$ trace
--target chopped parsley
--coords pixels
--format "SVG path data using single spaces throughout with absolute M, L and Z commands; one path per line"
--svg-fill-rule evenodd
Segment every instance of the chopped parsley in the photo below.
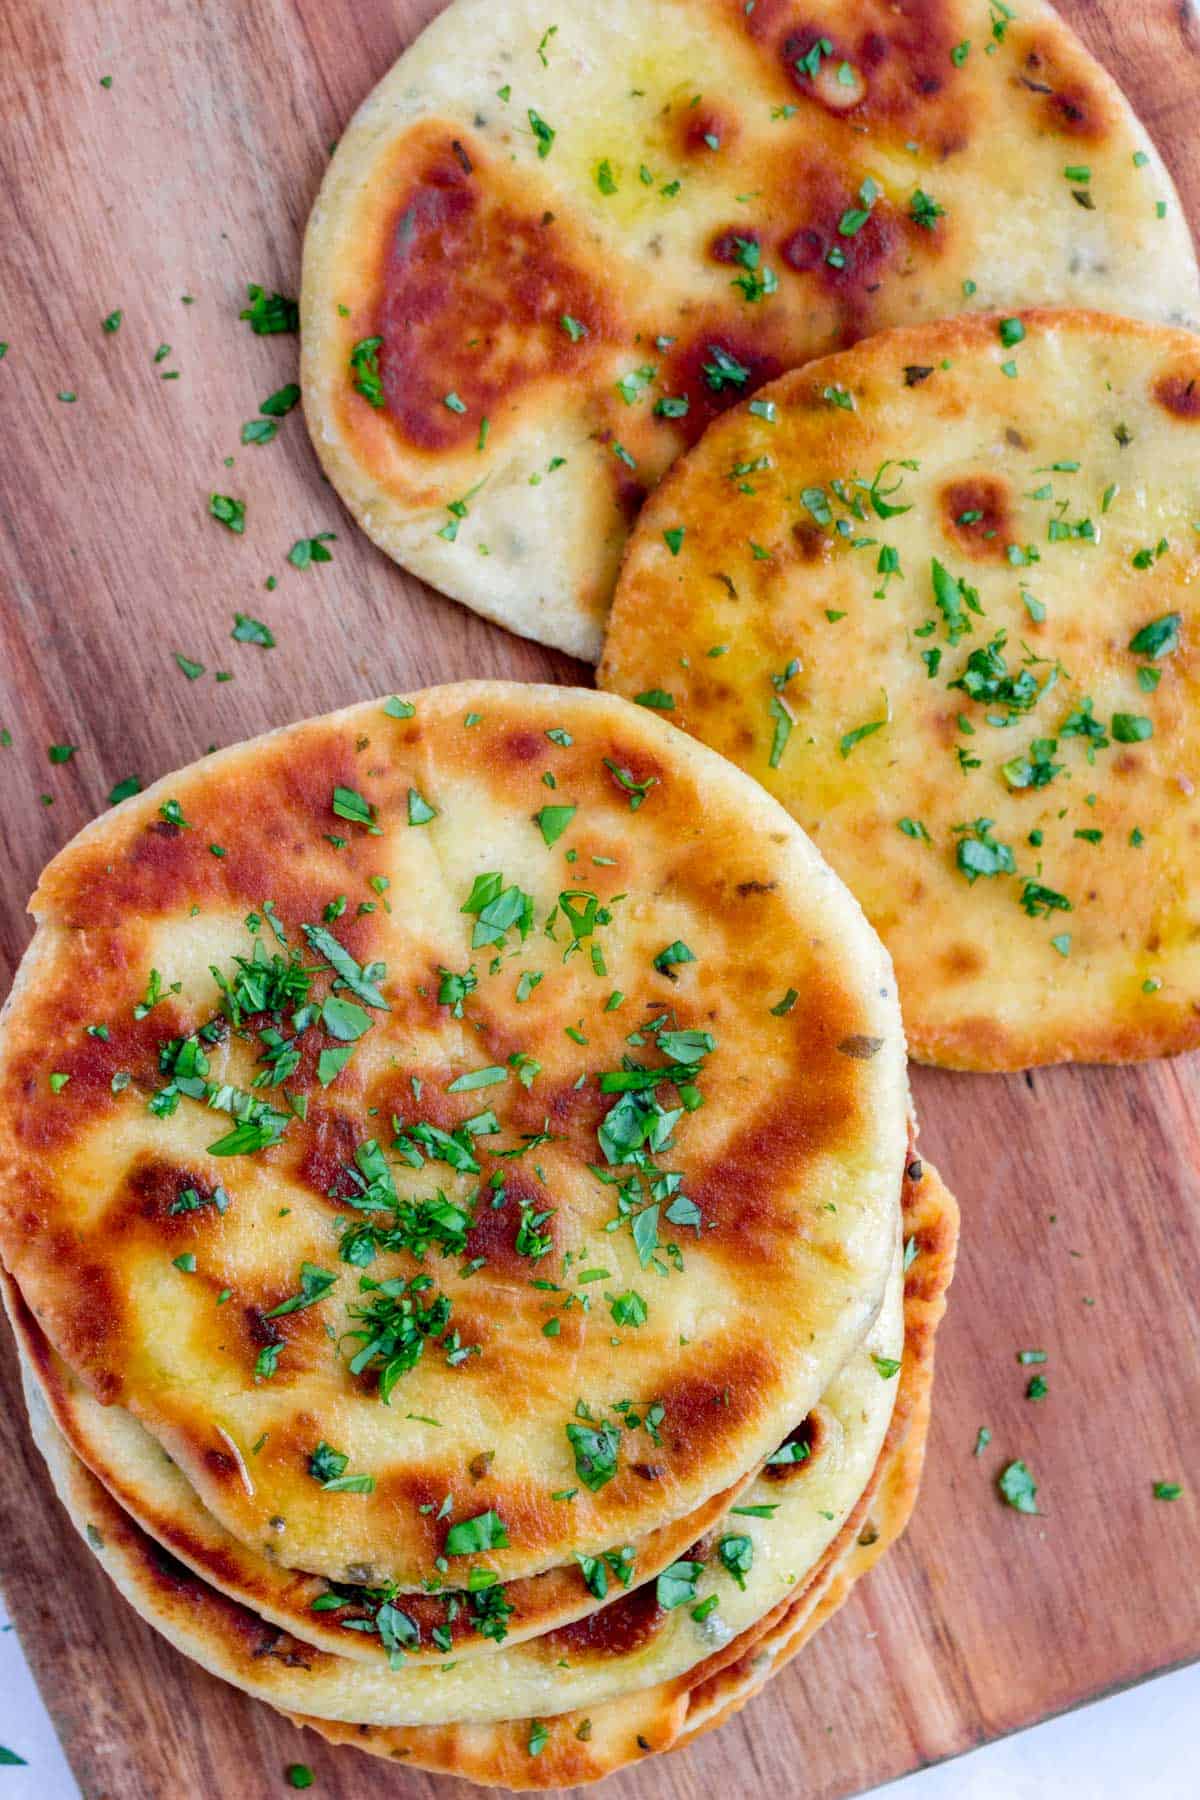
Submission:
M 978 592 L 963 579 L 953 577 L 935 557 L 931 564 L 931 576 L 935 603 L 942 616 L 947 638 L 952 646 L 973 629 L 968 613 L 983 614 Z
M 327 542 L 336 540 L 336 534 L 327 530 L 312 537 L 300 539 L 294 542 L 287 555 L 288 562 L 298 569 L 304 569 L 315 563 L 327 563 L 332 561 L 332 553 L 325 548 Z
M 449 1526 L 443 1550 L 446 1556 L 468 1555 L 509 1547 L 509 1540 L 505 1522 L 497 1512 L 490 1510 Z
M 753 1564 L 754 1547 L 751 1537 L 743 1534 L 729 1534 L 720 1539 L 717 1546 L 718 1556 L 723 1566 L 736 1582 L 739 1588 L 744 1590 L 747 1576 Z
M 993 820 L 979 817 L 972 824 L 955 827 L 959 840 L 956 850 L 956 862 L 959 870 L 972 886 L 979 877 L 992 877 L 1016 872 L 1015 856 L 1011 847 L 995 839 L 992 832 Z
M 236 535 L 244 534 L 246 509 L 245 502 L 230 496 L 214 493 L 210 494 L 208 505 L 209 514 L 224 525 L 228 530 Z
M 267 648 L 275 647 L 276 640 L 269 627 L 262 622 L 248 615 L 239 612 L 234 615 L 235 622 L 231 636 L 234 640 Z
M 919 187 L 912 194 L 909 206 L 909 216 L 917 226 L 930 231 L 935 229 L 937 220 L 945 215 L 946 209 Z
M 407 798 L 407 812 L 408 824 L 413 827 L 420 826 L 430 823 L 439 816 L 437 811 L 415 788 L 409 787 Z
M 385 403 L 379 366 L 379 354 L 384 340 L 379 336 L 372 336 L 358 341 L 352 348 L 349 359 L 349 367 L 352 373 L 352 386 L 373 408 L 382 409 Z
M 239 313 L 239 318 L 249 323 L 256 336 L 298 332 L 299 326 L 299 310 L 297 302 L 276 292 L 269 295 L 261 285 L 250 283 L 247 290 L 249 305 Z
M 545 806 L 533 817 L 541 832 L 546 847 L 550 848 L 559 840 L 570 825 L 578 809 L 573 805 Z
M 671 1611 L 681 1606 L 695 1602 L 697 1581 L 705 1566 L 701 1561 L 681 1560 L 672 1564 L 658 1576 L 656 1584 L 656 1597 L 659 1607 L 665 1611 Z
M 593 1423 L 583 1424 L 572 1422 L 565 1427 L 566 1435 L 574 1454 L 576 1475 L 591 1492 L 598 1491 L 617 1475 L 619 1465 L 620 1431 L 617 1426 L 607 1423 Z
M 998 1476 L 998 1489 L 1005 1503 L 1015 1510 L 1028 1515 L 1036 1515 L 1040 1512 L 1036 1503 L 1037 1485 L 1031 1472 L 1025 1463 L 1020 1459 L 1010 1462 Z
M 335 815 L 350 822 L 359 824 L 365 827 L 369 835 L 382 835 L 382 831 L 376 822 L 374 807 L 356 790 L 339 785 L 334 787 L 331 804 Z
M 304 1260 L 301 1265 L 299 1276 L 300 1287 L 298 1292 L 262 1315 L 266 1320 L 288 1315 L 308 1308 L 324 1299 L 334 1287 L 338 1278 L 336 1274 L 324 1270 Z
M 702 372 L 709 387 L 713 392 L 720 392 L 728 387 L 743 388 L 750 378 L 750 370 L 720 346 L 715 344 L 708 347 L 709 361 L 702 363 Z
M 348 1310 L 356 1325 L 346 1335 L 361 1345 L 348 1364 L 351 1373 L 377 1372 L 379 1400 L 387 1406 L 397 1381 L 421 1359 L 428 1339 L 440 1337 L 449 1328 L 451 1308 L 449 1299 L 441 1293 L 425 1299 L 434 1285 L 432 1276 L 421 1274 L 409 1280 L 400 1277 L 378 1282 L 363 1274 L 359 1279 L 360 1292 L 365 1296 L 363 1303 Z M 446 1358 L 454 1367 L 470 1353 L 451 1347 Z
M 549 155 L 557 133 L 534 109 L 530 108 L 527 117 L 537 145 L 538 158 L 544 161 Z

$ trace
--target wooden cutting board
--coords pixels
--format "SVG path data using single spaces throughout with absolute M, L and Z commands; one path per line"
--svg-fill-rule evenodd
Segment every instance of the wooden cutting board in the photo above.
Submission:
M 5 987 L 30 932 L 22 907 L 42 865 L 130 773 L 149 780 L 219 744 L 372 694 L 470 675 L 586 680 L 578 665 L 491 627 L 398 572 L 354 529 L 321 479 L 296 413 L 269 448 L 241 448 L 239 427 L 295 370 L 295 338 L 256 338 L 236 320 L 248 280 L 295 293 L 303 225 L 332 141 L 358 102 L 436 7 L 436 0 L 171 0 L 8 0 L 0 15 L 0 158 L 6 202 L 0 245 L 0 423 L 0 723 L 13 737 L 0 752 L 0 980 Z M 965 1236 L 941 1351 L 936 1416 L 923 1501 L 908 1537 L 786 1675 L 737 1721 L 692 1751 L 616 1777 L 612 1800 L 676 1800 L 759 1791 L 834 1800 L 1200 1655 L 1200 1070 L 1187 1059 L 1127 1071 L 1064 1070 L 1008 1079 L 914 1072 L 925 1144 L 962 1198 Z M 6 1341 L 0 1433 L 1 1573 L 11 1611 L 87 1800 L 281 1796 L 287 1763 L 309 1761 L 326 1800 L 464 1796 L 474 1791 L 331 1749 L 183 1661 L 132 1615 L 76 1542 L 28 1439 Z M 1190 6 L 1167 0 L 1072 0 L 1065 10 L 1132 96 L 1200 220 L 1200 30 Z M 998 1501 L 994 1477 L 1016 1455 L 1037 1474 L 1043 1517 L 1021 1517 Z M 212 488 L 247 497 L 249 530 L 235 539 L 205 516 Z M 296 571 L 284 559 L 294 539 L 334 530 L 333 564 Z M 267 620 L 279 642 L 269 653 L 229 641 L 235 608 Z M 1030 1404 L 1022 1348 L 1046 1349 L 1049 1397 Z M 1152 1498 L 1156 1479 L 1186 1484 L 1175 1505 Z M 174 665 L 175 650 L 208 666 L 193 683 Z M 50 766 L 48 744 L 81 746 L 68 765 Z M 117 335 L 100 328 L 113 308 L 125 314 Z

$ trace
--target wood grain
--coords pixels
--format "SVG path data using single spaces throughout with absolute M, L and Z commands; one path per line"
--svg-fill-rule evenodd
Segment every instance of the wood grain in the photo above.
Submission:
M 238 429 L 294 371 L 295 339 L 256 339 L 236 318 L 248 279 L 295 292 L 301 231 L 330 144 L 354 106 L 433 9 L 434 0 L 154 0 L 116 6 L 11 0 L 0 15 L 0 159 L 9 216 L 0 241 L 0 413 L 5 435 L 0 472 L 0 721 L 14 741 L 0 752 L 0 978 L 6 982 L 29 935 L 23 905 L 42 864 L 128 774 L 148 780 L 220 743 L 381 691 L 470 674 L 584 680 L 568 660 L 505 635 L 400 574 L 353 529 L 320 477 L 296 414 L 267 448 L 241 448 Z M 964 1249 L 941 1354 L 936 1422 L 923 1501 L 908 1539 L 766 1697 L 696 1749 L 615 1778 L 612 1800 L 689 1800 L 713 1792 L 840 1797 L 1200 1654 L 1200 1194 L 1200 1106 L 1195 1059 L 1128 1071 L 1063 1070 L 1022 1079 L 916 1074 L 926 1143 L 964 1203 Z M 134 1618 L 75 1542 L 28 1441 L 6 1344 L 0 1424 L 1 1569 L 9 1604 L 87 1800 L 282 1795 L 289 1761 L 312 1763 L 322 1797 L 357 1800 L 383 1792 L 443 1800 L 472 1791 L 328 1749 L 183 1661 Z M 1200 143 L 1193 126 L 1200 58 L 1195 13 L 1171 0 L 1075 0 L 1065 9 L 1133 97 L 1200 219 Z M 1016 1454 L 1037 1473 L 1044 1517 L 1024 1519 L 998 1503 L 994 1476 Z M 295 538 L 336 530 L 333 564 L 297 572 L 284 559 Z M 234 539 L 205 515 L 212 489 L 246 498 L 247 534 Z M 235 608 L 267 620 L 279 641 L 269 653 L 229 641 Z M 1046 1348 L 1049 1398 L 1030 1404 L 1016 1352 Z M 1174 1506 L 1152 1499 L 1156 1478 L 1186 1483 Z M 171 652 L 203 661 L 211 673 L 189 683 Z M 79 744 L 69 764 L 50 767 L 48 744 Z M 971 1454 L 980 1425 L 994 1434 L 982 1457 Z M 105 335 L 100 320 L 119 306 L 121 331 Z

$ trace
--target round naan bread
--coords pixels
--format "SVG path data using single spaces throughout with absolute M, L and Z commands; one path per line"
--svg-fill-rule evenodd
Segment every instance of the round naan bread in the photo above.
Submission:
M 1200 310 L 1191 235 L 1163 165 L 1116 86 L 1043 0 L 987 8 L 984 0 L 578 0 L 553 27 L 540 0 L 455 0 L 416 41 L 366 101 L 340 141 L 314 209 L 305 246 L 302 302 L 304 404 L 312 438 L 330 480 L 369 535 L 393 558 L 493 620 L 594 661 L 623 545 L 645 495 L 714 416 L 787 369 L 888 326 L 938 318 L 968 306 L 1099 305 L 1159 320 L 1191 320 Z
M 1200 1045 L 1200 709 L 1200 340 L 1184 332 L 1079 311 L 966 318 L 884 335 L 792 374 L 715 426 L 645 509 L 622 576 L 599 680 L 644 702 L 747 769 L 781 800 L 855 892 L 895 959 L 911 1052 L 919 1059 L 958 1068 L 1003 1070 L 1067 1060 L 1119 1062 L 1178 1052 Z
M 225 1529 L 281 1565 L 349 1583 L 469 1591 L 620 1549 L 682 1518 L 755 1467 L 814 1406 L 878 1312 L 894 1250 L 908 1123 L 903 1035 L 888 958 L 846 891 L 782 810 L 744 776 L 643 709 L 590 692 L 478 682 L 355 707 L 210 756 L 89 826 L 48 868 L 32 904 L 39 923 L 0 1032 L 0 1249 L 42 1331 L 101 1401 L 123 1405 L 154 1435 Z
M 103 1484 L 133 1521 L 194 1572 L 274 1625 L 340 1657 L 368 1662 L 393 1660 L 397 1641 L 396 1598 L 389 1590 L 340 1585 L 278 1565 L 268 1544 L 261 1553 L 242 1544 L 218 1522 L 159 1443 L 123 1406 L 101 1403 L 48 1344 L 11 1280 L 0 1271 L 0 1292 L 26 1366 L 39 1385 L 52 1418 L 72 1451 Z M 511 1645 L 575 1622 L 620 1598 L 634 1579 L 651 1580 L 677 1559 L 733 1505 L 756 1472 L 751 1470 L 740 1482 L 707 1500 L 699 1509 L 620 1550 L 613 1564 L 563 1566 L 487 1589 L 486 1609 L 481 1615 L 469 1596 L 432 1593 L 405 1593 L 402 1610 L 417 1632 L 414 1640 L 403 1625 L 405 1662 L 440 1662 L 449 1652 L 458 1660 L 493 1654 L 503 1643 Z
M 596 1706 L 542 1718 L 425 1727 L 381 1728 L 301 1715 L 299 1719 L 335 1742 L 348 1742 L 388 1759 L 506 1787 L 545 1787 L 592 1780 L 699 1731 L 749 1697 L 748 1669 L 763 1667 L 758 1645 L 775 1666 L 844 1599 L 852 1583 L 904 1527 L 915 1496 L 929 1411 L 934 1339 L 953 1269 L 958 1212 L 932 1168 L 912 1159 L 904 1186 L 905 1278 L 902 1365 L 886 1436 L 860 1499 L 791 1597 L 681 1675 Z M 41 1391 L 26 1362 L 27 1395 L 36 1436 L 73 1522 L 123 1593 L 148 1622 L 212 1671 L 290 1711 L 285 1692 L 307 1682 L 321 1690 L 333 1660 L 277 1632 L 185 1570 L 142 1533 L 70 1451 L 51 1420 Z M 779 1483 L 762 1482 L 758 1499 L 775 1510 L 768 1531 L 786 1535 L 798 1498 L 818 1499 L 809 1485 L 829 1461 L 829 1437 L 807 1462 L 774 1465 Z M 613 1644 L 613 1655 L 640 1664 L 643 1645 Z M 695 1552 L 711 1557 L 716 1534 Z M 717 1590 L 719 1611 L 730 1585 L 727 1579 Z M 876 1365 L 875 1380 L 894 1380 Z M 858 1430 L 851 1403 L 846 1423 Z M 494 1676 L 496 1665 L 475 1664 Z
M 486 1724 L 579 1712 L 682 1677 L 756 1625 L 785 1611 L 841 1532 L 872 1480 L 895 1406 L 904 1345 L 903 1284 L 898 1254 L 883 1309 L 867 1337 L 829 1387 L 813 1416 L 817 1429 L 812 1443 L 799 1434 L 787 1441 L 808 1450 L 801 1460 L 767 1468 L 746 1493 L 745 1506 L 772 1509 L 769 1517 L 727 1514 L 688 1559 L 576 1626 L 501 1650 L 485 1661 L 451 1659 L 438 1666 L 388 1670 L 300 1644 L 298 1656 L 261 1657 L 258 1672 L 237 1671 L 236 1685 L 289 1711 L 346 1723 L 391 1726 Z M 169 1634 L 187 1654 L 223 1674 L 221 1650 L 199 1622 Z M 136 1607 L 140 1589 L 115 1558 L 108 1572 Z M 83 1470 L 53 1426 L 60 1450 L 50 1463 L 66 1459 Z M 732 1542 L 739 1548 L 729 1567 L 718 1546 Z

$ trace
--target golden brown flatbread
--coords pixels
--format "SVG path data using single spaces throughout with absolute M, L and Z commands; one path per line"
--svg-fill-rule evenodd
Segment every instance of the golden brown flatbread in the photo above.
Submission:
M 884 335 L 790 375 L 718 424 L 664 483 L 643 515 L 622 574 L 599 681 L 647 704 L 747 769 L 784 803 L 862 902 L 895 959 L 911 1050 L 919 1059 L 962 1069 L 1011 1069 L 1060 1061 L 1119 1062 L 1178 1052 L 1200 1044 L 1199 733 L 1195 667 L 1200 639 L 1200 341 L 1189 333 L 1074 310 L 961 319 Z
M 785 370 L 888 326 L 941 317 L 961 309 L 1066 303 L 1186 322 L 1199 312 L 1192 240 L 1163 164 L 1116 86 L 1044 0 L 987 8 L 980 0 L 579 0 L 552 26 L 534 0 L 455 0 L 398 60 L 344 131 L 314 208 L 305 246 L 302 307 L 304 405 L 312 439 L 329 478 L 370 536 L 393 558 L 493 620 L 594 661 L 624 542 L 645 495 L 712 418 Z
M 0 1033 L 0 1250 L 47 1339 L 101 1401 L 123 1405 L 153 1434 L 226 1530 L 283 1566 L 361 1585 L 439 1583 L 448 1597 L 621 1548 L 687 1515 L 760 1462 L 816 1403 L 878 1314 L 893 1255 L 907 1127 L 903 1036 L 887 959 L 852 900 L 781 810 L 745 777 L 638 707 L 585 692 L 478 682 L 354 708 L 212 756 L 105 815 L 53 861 L 33 902 L 39 924 Z
M 277 1564 L 269 1550 L 252 1550 L 223 1528 L 158 1442 L 125 1407 L 101 1404 L 49 1345 L 10 1278 L 0 1272 L 0 1291 L 24 1360 L 36 1376 L 52 1418 L 68 1445 L 138 1526 L 184 1564 L 222 1592 L 303 1641 L 352 1661 L 391 1662 L 395 1637 L 386 1590 L 334 1583 Z M 572 1624 L 619 1600 L 632 1580 L 649 1581 L 678 1559 L 725 1514 L 756 1476 L 752 1469 L 737 1483 L 706 1501 L 701 1507 L 620 1551 L 614 1563 L 584 1569 L 577 1560 L 491 1589 L 482 1616 L 468 1595 L 449 1607 L 442 1593 L 405 1593 L 401 1609 L 418 1634 L 404 1645 L 405 1665 L 478 1658 Z
M 593 1779 L 669 1745 L 712 1715 L 716 1700 L 740 1693 L 746 1674 L 744 1659 L 761 1644 L 777 1661 L 794 1641 L 801 1609 L 812 1630 L 845 1592 L 838 1573 L 852 1580 L 904 1525 L 914 1492 L 928 1412 L 934 1337 L 953 1267 L 958 1213 L 933 1170 L 914 1161 L 906 1183 L 904 1341 L 900 1389 L 887 1438 L 860 1502 L 799 1591 L 800 1599 L 783 1605 L 682 1677 L 592 1708 L 543 1719 L 409 1729 L 358 1727 L 310 1717 L 302 1719 L 333 1741 L 353 1743 L 379 1756 L 500 1786 L 545 1787 Z M 292 1710 L 281 1696 L 315 1679 L 333 1660 L 270 1628 L 182 1567 L 145 1536 L 67 1448 L 49 1418 L 35 1382 L 29 1388 L 35 1431 L 74 1523 L 123 1592 L 149 1622 L 211 1670 Z M 786 1496 L 807 1478 L 782 1470 Z M 638 1645 L 627 1645 L 616 1654 L 638 1663 Z

